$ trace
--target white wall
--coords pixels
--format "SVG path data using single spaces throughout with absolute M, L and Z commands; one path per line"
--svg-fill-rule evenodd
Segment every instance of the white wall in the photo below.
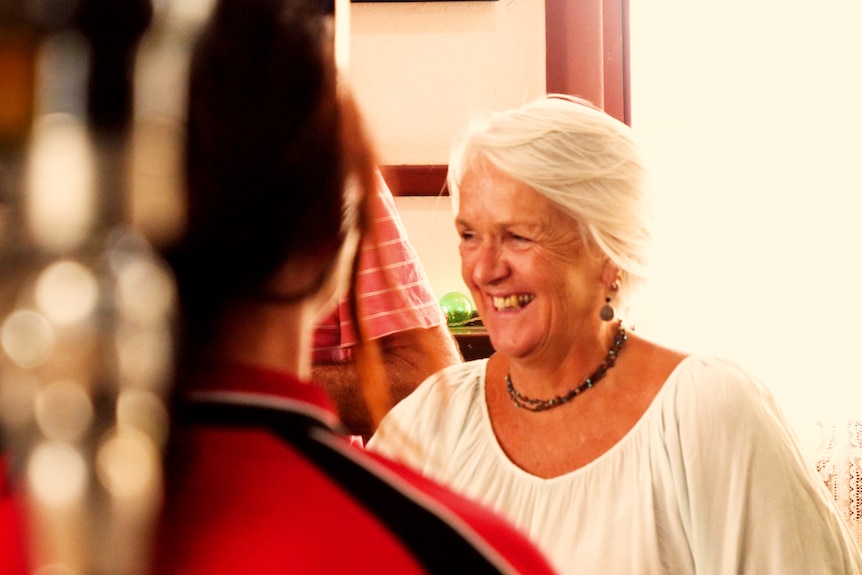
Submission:
M 355 93 L 377 142 L 381 164 L 446 164 L 450 140 L 476 110 L 504 109 L 518 105 L 544 92 L 545 84 L 544 2 L 533 0 L 504 0 L 493 2 L 451 2 L 351 3 L 350 76 Z
M 458 238 L 448 195 L 438 197 L 396 197 L 396 206 L 408 232 L 410 238 L 428 272 L 433 288 L 438 299 L 448 292 L 457 291 L 469 296 L 470 293 L 460 275 L 460 257 L 458 251 Z
M 776 0 L 726 0 L 706 3 L 683 0 L 632 0 L 632 120 L 652 168 L 657 200 L 657 239 L 652 277 L 641 331 L 673 346 L 732 357 L 756 372 L 774 392 L 804 435 L 813 429 L 813 419 L 840 414 L 862 417 L 862 388 L 859 370 L 862 312 L 857 290 L 862 271 L 862 199 L 862 78 L 859 61 L 862 56 L 862 5 L 856 0 L 823 0 L 817 3 Z

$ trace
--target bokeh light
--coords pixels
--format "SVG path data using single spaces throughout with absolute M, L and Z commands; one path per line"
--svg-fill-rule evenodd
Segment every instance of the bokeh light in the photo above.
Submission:
M 85 125 L 80 119 L 68 114 L 50 114 L 37 119 L 32 133 L 27 186 L 27 219 L 31 235 L 37 244 L 50 251 L 60 252 L 75 249 L 85 241 L 91 229 L 95 212 L 93 208 L 95 200 L 92 151 Z
M 59 324 L 68 324 L 82 320 L 92 313 L 96 305 L 98 297 L 98 283 L 94 274 L 80 263 L 68 260 L 63 260 L 52 264 L 43 271 L 38 278 L 36 284 L 35 296 L 37 305 L 47 318 Z
M 60 380 L 49 384 L 37 394 L 35 401 L 35 413 L 38 424 L 45 437 L 58 440 L 75 441 L 82 438 L 92 423 L 94 412 L 93 406 L 85 387 L 71 380 Z
M 40 503 L 53 506 L 64 506 L 79 503 L 83 498 L 88 482 L 87 466 L 81 453 L 66 443 L 54 441 L 41 442 L 33 451 L 28 464 L 27 475 L 31 492 Z
M 40 380 L 33 374 L 25 371 L 14 371 L 6 368 L 0 375 L 0 424 L 11 430 L 19 429 L 29 424 L 34 419 L 34 405 Z
M 127 499 L 145 495 L 157 486 L 161 471 L 159 451 L 146 434 L 126 426 L 116 428 L 109 432 L 99 447 L 96 457 L 97 477 L 104 488 L 114 496 L 120 499 Z
M 152 260 L 139 258 L 125 262 L 117 267 L 118 307 L 125 319 L 142 323 L 161 323 L 173 307 L 174 299 L 174 288 L 172 279 L 162 267 Z
M 46 362 L 53 353 L 56 342 L 56 335 L 54 329 L 44 316 L 34 311 L 25 309 L 15 311 L 6 318 L 0 328 L 0 344 L 8 357 L 17 365 L 26 369 L 38 367 Z
M 159 446 L 163 445 L 167 438 L 169 423 L 169 417 L 167 409 L 163 401 L 157 394 L 150 391 L 135 389 L 130 389 L 121 392 L 117 400 L 116 413 L 117 425 L 125 427 L 130 427 L 144 432 Z

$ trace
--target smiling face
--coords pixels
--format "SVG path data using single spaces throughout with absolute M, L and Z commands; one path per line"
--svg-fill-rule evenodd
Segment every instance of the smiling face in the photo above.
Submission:
M 463 277 L 472 294 L 495 349 L 510 358 L 540 357 L 544 354 L 558 355 L 568 353 L 580 338 L 600 332 L 602 322 L 598 314 L 607 293 L 608 266 L 597 250 L 586 247 L 575 221 L 547 198 L 525 185 L 507 176 L 485 162 L 481 162 L 464 174 L 460 186 L 459 211 L 456 218 Z

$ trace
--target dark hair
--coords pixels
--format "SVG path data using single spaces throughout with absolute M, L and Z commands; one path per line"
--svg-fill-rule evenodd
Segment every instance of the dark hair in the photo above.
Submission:
M 220 0 L 195 49 L 191 63 L 186 150 L 188 213 L 186 234 L 171 256 L 176 271 L 187 336 L 196 342 L 206 337 L 224 304 L 242 297 L 292 302 L 313 292 L 330 273 L 330 265 L 320 268 L 318 283 L 286 293 L 269 293 L 265 283 L 293 256 L 318 255 L 332 262 L 343 240 L 344 190 L 348 176 L 357 176 L 366 192 L 374 186 L 370 153 L 351 102 L 338 95 L 331 42 L 327 42 L 325 15 L 318 0 Z

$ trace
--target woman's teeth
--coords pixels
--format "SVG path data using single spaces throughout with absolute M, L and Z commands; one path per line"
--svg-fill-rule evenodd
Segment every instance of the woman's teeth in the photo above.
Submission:
M 518 295 L 511 295 L 503 297 L 494 297 L 493 302 L 495 309 L 500 310 L 522 308 L 534 299 L 534 295 L 524 294 Z

